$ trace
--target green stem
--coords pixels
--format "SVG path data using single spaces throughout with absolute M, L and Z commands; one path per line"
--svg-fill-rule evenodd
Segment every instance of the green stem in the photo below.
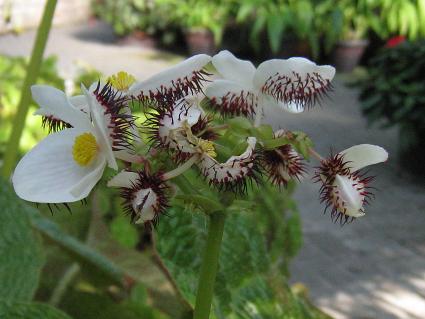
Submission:
M 30 86 L 34 84 L 38 76 L 42 59 L 52 22 L 53 15 L 56 7 L 57 0 L 48 0 L 45 6 L 43 16 L 39 27 L 37 33 L 26 75 L 21 92 L 21 98 L 18 107 L 17 113 L 15 117 L 14 123 L 4 158 L 4 163 L 2 169 L 2 175 L 7 179 L 12 171 L 19 149 L 19 143 L 24 127 L 25 121 L 31 98 Z
M 206 246 L 200 271 L 194 315 L 194 319 L 208 319 L 210 312 L 213 297 L 214 287 L 218 266 L 221 242 L 223 235 L 225 219 L 225 214 L 219 213 L 215 213 L 210 216 L 210 220 L 207 239 Z

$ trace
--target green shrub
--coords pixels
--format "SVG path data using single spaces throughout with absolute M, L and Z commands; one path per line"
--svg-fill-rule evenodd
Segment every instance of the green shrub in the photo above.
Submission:
M 396 125 L 407 126 L 413 125 L 419 129 L 425 129 L 425 99 L 423 77 L 425 70 L 425 41 L 418 41 L 416 42 L 406 42 L 395 47 L 382 49 L 378 55 L 371 59 L 367 71 L 367 76 L 356 84 L 361 90 L 360 96 L 363 112 L 371 123 L 379 121 L 387 126 L 392 126 Z
M 405 42 L 395 47 L 382 49 L 369 63 L 366 77 L 354 84 L 360 88 L 360 99 L 363 112 L 370 123 L 378 123 L 385 127 L 397 126 L 400 131 L 399 147 L 401 164 L 406 168 L 417 173 L 425 173 L 423 162 L 425 158 L 425 93 L 424 86 L 425 60 L 425 40 L 414 42 Z

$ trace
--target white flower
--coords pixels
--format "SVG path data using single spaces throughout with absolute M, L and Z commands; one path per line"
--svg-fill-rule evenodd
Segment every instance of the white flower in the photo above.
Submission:
M 237 59 L 231 52 L 224 50 L 212 57 L 212 63 L 223 79 L 214 80 L 205 90 L 206 95 L 221 112 L 233 115 L 250 115 L 257 112 L 261 113 L 263 107 L 279 107 L 287 111 L 294 113 L 302 112 L 305 107 L 311 106 L 325 95 L 330 88 L 330 83 L 335 74 L 335 69 L 330 65 L 319 66 L 305 58 L 295 57 L 286 60 L 280 59 L 274 59 L 263 62 L 257 68 L 249 61 Z
M 341 222 L 345 222 L 350 218 L 357 218 L 365 215 L 364 206 L 372 196 L 369 190 L 369 183 L 374 178 L 366 176 L 359 171 L 364 167 L 386 161 L 388 158 L 388 153 L 381 147 L 368 144 L 362 144 L 351 147 L 328 159 L 323 161 L 321 166 L 316 173 L 316 180 L 322 182 L 321 193 L 321 198 L 327 205 L 327 207 L 332 207 L 331 215 L 333 219 L 341 219 Z
M 156 224 L 161 214 L 163 214 L 168 207 L 168 198 L 166 194 L 168 187 L 165 183 L 161 174 L 149 174 L 143 170 L 138 172 L 122 171 L 112 178 L 108 183 L 108 187 L 117 187 L 121 188 L 121 196 L 124 200 L 124 210 L 131 216 L 131 220 L 137 224 L 143 223 L 146 224 Z
M 247 137 L 247 148 L 241 155 L 231 156 L 226 162 L 221 163 L 214 159 L 211 155 L 206 152 L 201 155 L 201 158 L 198 164 L 202 174 L 210 184 L 216 186 L 221 190 L 231 190 L 238 193 L 245 193 L 247 186 L 246 181 L 250 178 L 257 182 L 258 182 L 259 173 L 259 169 L 255 152 L 256 141 L 256 137 Z
M 78 201 L 86 197 L 101 177 L 106 165 L 116 170 L 117 166 L 113 151 L 113 142 L 110 136 L 107 119 L 103 107 L 85 90 L 86 101 L 84 105 L 88 105 L 89 116 L 73 105 L 70 99 L 61 91 L 49 86 L 35 85 L 32 89 L 33 98 L 42 107 L 36 113 L 42 115 L 48 115 L 58 120 L 68 123 L 72 127 L 49 135 L 24 156 L 18 164 L 12 178 L 13 185 L 18 196 L 29 201 L 41 203 L 62 203 Z M 78 101 L 83 102 L 83 98 L 79 96 Z
M 145 124 L 149 131 L 149 138 L 155 148 L 160 148 L 170 150 L 176 157 L 177 161 L 185 160 L 197 152 L 196 146 L 199 139 L 195 135 L 207 128 L 209 120 L 202 109 L 199 104 L 199 97 L 190 95 L 173 102 L 170 109 L 163 109 L 150 113 Z

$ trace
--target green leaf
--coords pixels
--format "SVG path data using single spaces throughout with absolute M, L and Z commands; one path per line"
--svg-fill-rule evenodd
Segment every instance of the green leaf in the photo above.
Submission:
M 263 140 L 264 147 L 267 149 L 274 149 L 279 147 L 290 143 L 290 140 L 286 137 L 280 137 L 278 138 L 271 139 L 265 140 Z
M 5 319 L 72 319 L 68 315 L 57 309 L 45 304 L 37 303 L 28 303 L 16 302 L 0 300 L 0 318 Z
M 27 215 L 28 207 L 22 203 L 4 181 L 0 179 L 0 207 L 2 207 L 0 218 L 0 254 L 1 258 L 0 267 L 0 298 L 4 301 L 27 301 L 31 300 L 38 283 L 41 268 L 44 262 L 39 239 L 33 232 Z
M 27 211 L 32 223 L 33 227 L 39 231 L 44 237 L 65 250 L 69 254 L 86 267 L 93 270 L 93 274 L 96 274 L 96 276 L 108 278 L 125 287 L 125 275 L 122 269 L 92 248 L 73 237 L 67 234 L 60 229 L 57 224 L 44 217 L 35 209 L 28 209 Z
M 65 297 L 61 305 L 66 311 L 72 315 L 74 319 L 90 319 L 94 318 L 107 319 L 160 319 L 170 318 L 163 315 L 157 310 L 146 304 L 146 300 L 133 298 L 118 303 L 109 296 L 95 292 L 70 291 Z
M 273 53 L 277 53 L 281 46 L 282 37 L 285 25 L 285 20 L 283 19 L 282 18 L 280 13 L 272 13 L 268 18 L 267 23 L 267 27 L 268 37 L 271 49 Z
M 265 124 L 258 127 L 252 128 L 253 132 L 254 135 L 264 140 L 271 139 L 275 136 L 274 135 L 273 128 L 269 125 Z

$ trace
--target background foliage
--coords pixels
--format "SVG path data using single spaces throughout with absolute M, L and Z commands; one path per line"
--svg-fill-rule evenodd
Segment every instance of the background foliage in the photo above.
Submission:
M 279 54 L 288 47 L 295 46 L 294 42 L 300 41 L 308 44 L 313 55 L 317 58 L 322 51 L 329 53 L 339 40 L 358 39 L 368 38 L 371 33 L 382 39 L 386 39 L 393 35 L 404 35 L 413 40 L 425 37 L 425 0 L 272 0 L 212 0 L 183 1 L 171 0 L 124 0 L 120 1 L 102 0 L 94 0 L 93 5 L 95 13 L 101 18 L 112 24 L 117 34 L 122 35 L 138 30 L 157 36 L 169 44 L 180 39 L 179 34 L 191 29 L 202 28 L 213 31 L 217 45 L 229 46 L 236 42 L 252 54 L 256 52 Z M 247 39 L 243 33 L 248 33 Z

